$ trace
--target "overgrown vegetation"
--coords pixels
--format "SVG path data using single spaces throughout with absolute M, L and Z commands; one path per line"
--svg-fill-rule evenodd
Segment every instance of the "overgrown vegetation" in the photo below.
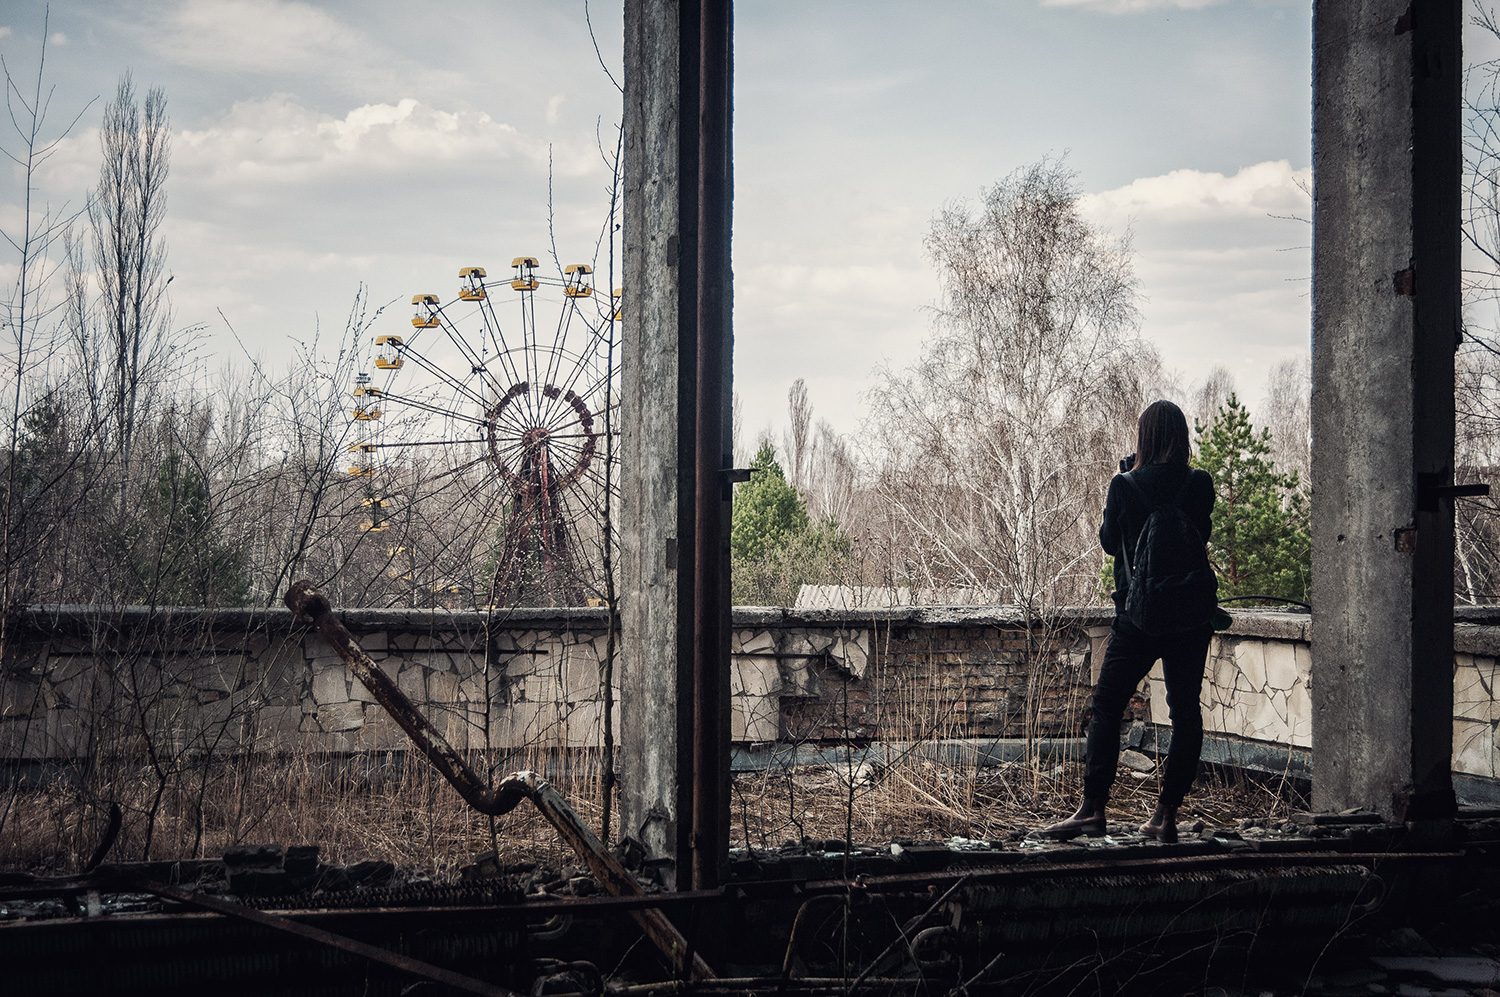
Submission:
M 1195 425 L 1196 465 L 1208 472 L 1215 482 L 1217 493 L 1209 545 L 1210 560 L 1220 580 L 1220 598 L 1261 594 L 1306 602 L 1311 578 L 1311 544 L 1308 499 L 1296 472 L 1282 474 L 1272 461 L 1273 444 L 1269 428 L 1256 431 L 1244 407 L 1232 393 L 1208 425 Z
M 787 481 L 770 441 L 763 442 L 751 466 L 751 480 L 736 487 L 731 526 L 732 595 L 736 605 L 793 605 L 802 586 L 846 576 L 853 546 L 831 513 L 814 522 L 810 519 L 804 499 Z

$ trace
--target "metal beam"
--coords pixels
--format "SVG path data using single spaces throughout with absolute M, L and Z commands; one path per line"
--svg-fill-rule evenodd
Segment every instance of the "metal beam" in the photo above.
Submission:
M 732 464 L 731 399 L 732 379 L 730 233 L 731 185 L 731 0 L 701 0 L 699 21 L 698 168 L 698 266 L 695 458 L 694 657 L 694 776 L 692 886 L 699 890 L 717 888 L 725 876 L 729 835 L 730 661 L 730 570 L 729 532 L 732 492 L 727 473 Z

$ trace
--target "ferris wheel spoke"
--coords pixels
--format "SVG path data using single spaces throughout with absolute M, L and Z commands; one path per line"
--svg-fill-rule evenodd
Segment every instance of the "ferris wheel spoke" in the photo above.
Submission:
M 575 395 L 587 405 L 600 391 L 608 387 L 612 382 L 612 376 L 609 372 L 605 372 L 592 382 L 582 391 L 575 390 Z
M 489 320 L 488 329 L 491 336 L 491 341 L 512 385 L 531 382 L 529 365 L 526 361 L 526 321 L 525 298 L 526 292 L 522 292 L 523 297 L 521 303 L 522 316 L 521 320 L 522 330 L 520 348 L 513 347 L 505 338 L 504 327 L 493 304 L 493 298 L 487 294 L 484 304 Z M 517 363 L 516 352 L 521 353 L 521 363 Z M 509 284 L 505 283 L 504 287 L 509 291 Z
M 377 449 L 440 446 L 451 446 L 465 444 L 482 444 L 487 442 L 487 438 L 483 437 L 468 439 L 438 439 L 368 444 L 372 448 Z
M 439 365 L 418 352 L 406 347 L 401 350 L 403 357 L 409 357 L 425 370 L 441 380 L 468 395 L 471 400 L 481 405 L 487 404 L 482 395 L 475 394 L 460 381 Z
M 458 474 L 467 469 L 484 462 L 488 459 L 486 456 L 481 456 L 440 473 L 427 480 L 435 482 L 440 481 Z
M 399 404 L 449 418 L 459 422 L 482 426 L 487 424 L 484 419 L 459 413 L 422 400 L 400 395 L 384 395 L 384 397 Z
M 555 417 L 559 413 L 566 416 L 577 412 L 577 408 L 580 404 L 587 408 L 586 402 L 574 391 L 577 376 L 562 386 L 555 386 L 555 397 L 550 399 L 547 414 L 549 418 Z
M 592 464 L 585 470 L 585 477 L 596 486 L 607 491 L 611 494 L 617 494 L 619 489 L 619 483 L 611 478 L 607 479 L 602 470 L 595 468 Z
M 594 366 L 591 362 L 586 362 L 586 358 L 579 356 L 574 364 L 571 372 L 565 382 L 559 386 L 559 396 L 565 398 L 568 392 L 575 391 L 580 378 Z
M 551 427 L 551 431 L 555 432 L 559 430 L 583 425 L 582 418 L 574 411 L 570 409 L 573 418 Z
M 522 290 L 520 294 L 521 336 L 521 356 L 525 382 L 534 387 L 536 382 L 534 361 L 534 302 L 531 298 L 534 292 Z M 529 392 L 522 400 L 529 418 L 535 418 L 535 409 Z
M 529 446 L 524 440 L 516 439 L 495 446 L 491 452 L 509 467 L 513 459 L 524 455 Z M 516 473 L 516 469 L 512 468 L 512 473 Z M 515 463 L 521 463 L 517 459 Z
M 439 309 L 440 321 L 440 327 L 449 340 L 469 362 L 472 367 L 482 367 L 482 360 L 469 344 L 454 330 L 452 322 L 448 318 L 445 307 Z
M 482 314 L 488 318 L 486 325 L 490 338 L 502 365 L 506 370 L 511 383 L 519 383 L 522 379 L 511 355 L 511 350 L 505 340 L 502 327 L 487 291 L 486 297 L 482 303 Z
M 500 435 L 511 436 L 518 436 L 522 435 L 534 427 L 535 423 L 527 419 L 524 413 L 519 412 L 509 406 L 496 421 L 497 431 L 503 431 Z
M 554 329 L 552 344 L 548 359 L 547 382 L 552 383 L 554 379 L 567 330 L 571 323 L 571 318 L 576 310 L 576 298 L 565 298 L 565 304 L 558 317 L 557 323 Z

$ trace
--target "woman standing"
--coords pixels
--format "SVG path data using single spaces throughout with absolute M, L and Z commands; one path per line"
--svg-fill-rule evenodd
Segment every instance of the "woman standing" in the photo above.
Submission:
M 1124 614 L 1130 583 L 1125 561 L 1134 557 L 1143 527 L 1155 508 L 1175 504 L 1207 544 L 1216 489 L 1208 473 L 1188 467 L 1190 448 L 1186 419 L 1176 404 L 1163 400 L 1151 404 L 1138 419 L 1138 447 L 1132 464 L 1111 481 L 1099 537 L 1104 550 L 1114 558 L 1116 616 L 1094 693 L 1087 737 L 1083 801 L 1074 815 L 1039 832 L 1042 837 L 1065 840 L 1082 835 L 1096 836 L 1105 833 L 1105 807 L 1118 762 L 1121 719 L 1132 694 L 1157 660 L 1161 659 L 1173 732 L 1159 798 L 1153 817 L 1139 829 L 1143 835 L 1171 843 L 1177 839 L 1176 812 L 1195 779 L 1203 740 L 1200 691 L 1212 629 L 1210 620 L 1183 620 L 1168 632 L 1145 633 Z

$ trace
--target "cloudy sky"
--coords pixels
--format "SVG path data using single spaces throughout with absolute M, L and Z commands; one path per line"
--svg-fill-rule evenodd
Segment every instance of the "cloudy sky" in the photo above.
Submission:
M 1272 365 L 1308 350 L 1308 225 L 1281 216 L 1307 216 L 1310 155 L 1310 0 L 980 0 L 930 3 L 741 0 L 736 9 L 736 380 L 748 432 L 782 424 L 791 380 L 807 379 L 816 416 L 855 431 L 873 368 L 911 362 L 928 334 L 936 286 L 921 243 L 936 211 L 1045 156 L 1067 156 L 1095 223 L 1133 236 L 1145 334 L 1186 386 L 1222 363 L 1254 402 Z M 460 265 L 503 270 L 514 255 L 546 255 L 549 171 L 557 248 L 564 261 L 590 258 L 607 205 L 608 173 L 598 146 L 612 146 L 621 103 L 591 44 L 581 0 L 412 4 L 251 0 L 53 0 L 47 54 L 54 123 L 88 109 L 41 176 L 45 198 L 78 207 L 98 174 L 98 119 L 122 72 L 166 91 L 174 134 L 168 229 L 173 299 L 181 322 L 205 328 L 204 353 L 216 361 L 239 353 L 225 320 L 250 350 L 275 362 L 293 342 L 335 335 L 361 282 L 377 303 L 399 300 L 375 331 L 402 332 L 412 292 L 454 293 Z M 38 4 L 0 5 L 0 53 L 15 76 L 33 74 L 43 28 Z M 594 0 L 589 9 L 604 61 L 618 78 L 622 19 L 616 4 Z M 0 225 L 19 221 L 17 177 L 0 173 Z

